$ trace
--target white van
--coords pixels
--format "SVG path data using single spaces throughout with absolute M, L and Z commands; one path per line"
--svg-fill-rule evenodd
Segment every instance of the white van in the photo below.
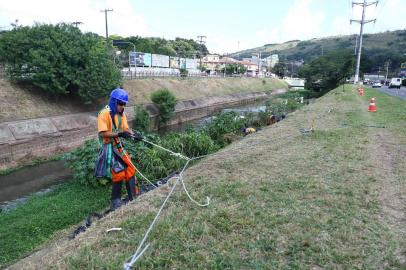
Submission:
M 389 88 L 391 88 L 395 87 L 399 89 L 401 86 L 402 81 L 401 78 L 392 78 L 389 84 Z

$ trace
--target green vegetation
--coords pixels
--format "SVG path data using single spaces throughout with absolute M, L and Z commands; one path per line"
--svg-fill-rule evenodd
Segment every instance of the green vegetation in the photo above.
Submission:
M 404 202 L 401 196 L 406 189 L 406 169 L 403 165 L 402 145 L 406 143 L 406 119 L 403 101 L 368 88 L 365 97 L 359 97 L 352 86 L 345 86 L 345 91 L 340 87 L 298 111 L 282 123 L 270 128 L 265 128 L 258 133 L 229 146 L 211 157 L 202 160 L 187 170 L 184 177 L 187 186 L 193 197 L 199 199 L 210 196 L 212 200 L 210 207 L 199 208 L 192 204 L 183 192 L 175 192 L 148 240 L 152 244 L 135 267 L 142 269 L 274 269 L 328 268 L 389 269 L 403 269 L 402 257 L 406 250 L 406 244 L 401 233 L 403 226 L 402 216 L 389 214 L 387 209 L 402 209 Z M 143 196 L 135 203 L 114 214 L 114 218 L 97 222 L 97 230 L 89 230 L 84 237 L 47 250 L 39 267 L 47 269 L 57 266 L 69 269 L 90 269 L 119 268 L 129 258 L 150 224 L 168 189 L 163 188 L 152 196 Z M 9 213 L 0 213 L 0 237 L 15 231 L 7 243 L 1 262 L 2 267 L 37 247 L 36 243 L 21 252 L 18 247 L 24 247 L 26 239 L 18 236 L 42 233 L 41 227 L 71 219 L 67 217 L 47 221 L 45 217 L 31 214 L 38 212 L 55 213 L 49 208 L 65 207 L 77 204 L 73 197 L 69 202 L 52 198 L 38 208 L 24 205 Z M 202 141 L 190 130 L 184 134 L 170 134 L 159 143 L 196 156 L 205 152 L 205 145 L 212 145 L 207 137 Z M 98 188 L 85 191 L 91 196 L 82 197 L 80 189 L 86 187 L 75 182 L 70 183 L 79 189 L 72 190 L 72 196 L 81 198 L 79 210 L 93 204 L 88 200 L 105 199 L 100 205 L 108 203 L 108 189 Z M 369 100 L 373 95 L 377 101 L 378 111 L 372 114 L 367 111 Z M 314 119 L 315 132 L 304 135 L 299 132 L 299 128 L 308 126 Z M 113 225 L 123 230 L 113 234 L 100 233 Z M 66 210 L 57 208 L 56 214 L 76 215 Z M 25 226 L 15 230 L 16 219 Z M 367 127 L 384 123 L 386 128 Z M 35 266 L 35 260 L 28 259 L 22 264 L 31 263 Z M 6 220 L 6 216 L 17 212 L 21 213 Z M 225 119 L 238 120 L 229 113 Z M 285 98 L 289 96 L 295 98 L 299 94 L 286 94 Z M 238 129 L 238 125 L 225 131 Z M 40 237 L 39 244 L 47 240 Z M 160 169 L 159 163 L 152 165 Z
M 135 124 L 134 128 L 141 131 L 146 132 L 148 131 L 150 124 L 150 117 L 148 111 L 144 108 L 143 104 L 141 104 L 136 106 L 135 115 L 134 120 Z
M 91 103 L 101 97 L 105 96 L 114 88 L 121 84 L 121 73 L 115 66 L 102 38 L 95 34 L 90 33 L 82 34 L 78 28 L 68 24 L 61 23 L 56 25 L 37 24 L 32 27 L 16 26 L 13 30 L 3 33 L 0 37 L 0 62 L 4 63 L 7 76 L 13 81 L 31 84 L 46 92 L 56 96 L 64 96 L 68 95 L 80 98 L 83 102 Z
M 367 97 L 359 97 L 352 87 L 346 87 L 345 92 L 340 88 L 326 95 L 317 102 L 297 112 L 278 127 L 265 129 L 261 132 L 223 150 L 189 169 L 185 175 L 186 183 L 194 198 L 212 197 L 212 204 L 206 208 L 198 208 L 190 202 L 184 193 L 179 191 L 174 194 L 148 240 L 152 244 L 135 267 L 141 269 L 358 269 L 403 269 L 402 258 L 406 250 L 406 245 L 401 231 L 403 224 L 400 215 L 398 231 L 390 213 L 385 212 L 385 195 L 391 202 L 400 197 L 399 192 L 405 189 L 406 172 L 399 146 L 405 143 L 405 128 L 404 101 L 367 89 Z M 50 255 L 49 267 L 58 263 L 69 269 L 118 268 L 128 259 L 143 236 L 168 189 L 159 194 L 161 201 L 154 201 L 159 195 L 142 198 L 139 203 L 127 208 L 116 224 L 124 230 L 114 235 L 91 233 L 81 243 L 81 248 L 77 249 L 77 243 Z M 387 129 L 368 128 L 364 126 L 342 126 L 342 122 L 357 123 L 381 123 L 385 121 Z M 316 119 L 315 132 L 303 136 L 298 130 L 312 120 Z M 380 110 L 373 114 L 367 111 L 369 99 L 372 94 L 377 98 Z M 384 143 L 379 134 L 389 141 Z M 109 225 L 100 224 L 102 229 Z M 145 205 L 153 205 L 145 210 Z
M 110 36 L 111 39 L 117 39 L 132 43 L 127 45 L 120 46 L 120 50 L 124 50 L 126 52 L 121 54 L 122 60 L 124 62 L 128 62 L 128 52 L 133 50 L 132 44 L 134 45 L 137 51 L 142 52 L 158 54 L 162 54 L 171 56 L 175 56 L 187 58 L 202 57 L 209 53 L 207 47 L 203 44 L 198 44 L 195 40 L 191 39 L 176 38 L 175 40 L 167 40 L 162 38 L 150 37 L 140 37 L 140 36 L 124 38 L 125 37 L 115 36 Z
M 240 64 L 227 64 L 225 68 L 226 68 L 226 74 L 230 75 L 233 74 L 243 74 L 245 73 L 247 69 L 244 65 Z M 224 73 L 224 69 L 223 67 L 223 71 Z
M 167 89 L 161 89 L 156 91 L 151 94 L 151 99 L 153 103 L 157 106 L 159 110 L 159 114 L 158 119 L 159 120 L 158 125 L 159 126 L 166 124 L 169 121 L 173 114 L 175 109 L 176 103 L 176 97 Z
M 3 267 L 11 262 L 28 254 L 33 251 L 53 237 L 56 231 L 68 228 L 84 219 L 89 213 L 103 209 L 108 205 L 110 189 L 107 185 L 109 181 L 95 179 L 93 175 L 98 147 L 98 140 L 89 140 L 81 147 L 63 156 L 74 173 L 74 180 L 58 186 L 50 193 L 40 196 L 32 196 L 27 203 L 9 212 L 0 212 L 0 241 L 2 245 L 0 252 L 0 267 Z M 220 148 L 219 144 L 224 142 L 222 135 L 226 133 L 233 133 L 240 137 L 240 128 L 244 125 L 241 118 L 237 118 L 237 114 L 232 111 L 217 115 L 216 119 L 208 125 L 206 129 L 199 131 L 191 129 L 183 133 L 171 133 L 161 138 L 156 135 L 150 134 L 146 135 L 147 140 L 154 142 L 174 151 L 190 157 L 194 157 L 215 152 Z M 166 153 L 142 143 L 134 143 L 130 141 L 125 141 L 125 148 L 131 154 L 133 162 L 142 173 L 150 179 L 156 179 L 164 177 L 184 165 L 184 161 L 175 158 Z M 215 134 L 216 140 L 212 139 L 208 134 Z M 227 123 L 227 127 L 223 128 L 219 123 Z M 146 182 L 140 178 L 141 184 Z
M 9 212 L 0 212 L 0 240 L 1 244 L 0 253 L 0 268 L 2 268 L 11 262 L 31 253 L 54 236 L 55 232 L 72 226 L 85 219 L 89 213 L 103 209 L 109 202 L 109 197 L 110 189 L 106 187 L 89 188 L 76 182 L 69 182 L 56 186 L 54 190 L 42 196 L 34 196 L 29 199 L 27 203 Z M 64 232 L 67 234 L 73 232 L 73 227 L 72 231 Z
M 300 76 L 306 79 L 305 88 L 320 92 L 325 92 L 335 88 L 341 83 L 345 83 L 344 82 L 346 78 L 353 74 L 354 58 L 351 51 L 335 51 L 337 52 L 332 52 L 324 56 L 318 58 L 303 66 L 302 67 L 299 72 Z

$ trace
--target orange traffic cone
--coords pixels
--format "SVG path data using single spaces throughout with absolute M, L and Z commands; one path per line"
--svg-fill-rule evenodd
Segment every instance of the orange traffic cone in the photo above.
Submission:
M 373 96 L 370 101 L 370 103 L 368 111 L 371 112 L 376 112 L 375 98 Z

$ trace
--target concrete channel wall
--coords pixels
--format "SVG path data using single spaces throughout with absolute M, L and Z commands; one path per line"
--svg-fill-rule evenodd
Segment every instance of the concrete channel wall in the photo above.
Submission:
M 93 112 L 50 117 L 0 123 L 0 169 L 4 169 L 41 157 L 48 157 L 55 154 L 65 152 L 75 148 L 81 145 L 85 140 L 97 137 L 97 129 L 96 124 L 97 116 L 97 112 Z M 179 101 L 176 106 L 175 113 L 173 117 L 168 125 L 173 125 L 208 116 L 225 107 L 247 104 L 268 98 L 268 93 L 258 93 L 236 94 L 226 96 L 214 97 L 209 97 L 192 100 Z M 151 119 L 151 129 L 157 129 L 157 121 L 158 109 L 152 104 L 147 104 L 146 108 L 149 112 Z M 129 121 L 134 120 L 134 107 L 127 107 L 126 112 Z

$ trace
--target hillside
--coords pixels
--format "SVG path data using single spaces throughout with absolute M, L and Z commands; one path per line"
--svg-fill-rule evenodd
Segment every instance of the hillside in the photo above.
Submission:
M 337 36 L 324 38 L 317 38 L 305 41 L 294 40 L 279 44 L 270 44 L 255 48 L 241 51 L 230 55 L 237 58 L 250 57 L 256 53 L 261 52 L 262 56 L 266 57 L 272 54 L 278 54 L 281 61 L 285 60 L 290 61 L 303 59 L 305 61 L 311 60 L 329 52 L 340 49 L 348 49 L 354 51 L 356 40 L 356 35 Z M 406 30 L 400 30 L 396 31 L 389 31 L 381 33 L 363 35 L 363 54 L 366 55 L 376 68 L 380 65 L 382 71 L 385 62 L 389 59 L 392 61 L 391 65 L 391 69 L 399 69 L 402 57 L 406 61 L 404 56 L 406 44 Z
M 404 158 L 406 154 L 406 119 L 404 113 L 404 101 L 367 89 L 365 98 L 359 96 L 351 85 L 344 90 L 336 89 L 309 105 L 288 116 L 286 120 L 255 133 L 200 161 L 185 171 L 184 181 L 193 198 L 203 203 L 208 195 L 212 203 L 207 207 L 198 207 L 189 200 L 179 185 L 175 191 L 146 242 L 151 244 L 135 267 L 139 269 L 395 269 L 406 268 L 406 227 L 405 220 L 406 190 Z M 168 186 L 162 186 L 102 219 L 72 241 L 65 237 L 73 228 L 57 234 L 54 242 L 9 268 L 11 269 L 119 269 L 133 253 L 170 189 Z M 378 109 L 377 113 L 369 113 L 367 109 L 371 96 L 376 97 Z M 314 121 L 314 133 L 301 134 L 300 129 L 309 127 Z M 121 231 L 105 232 L 112 227 L 120 227 Z
M 275 79 L 268 79 L 264 80 L 252 78 L 222 78 L 188 79 L 183 80 L 175 79 L 155 79 L 148 79 L 125 81 L 123 87 L 129 92 L 130 100 L 130 105 L 146 103 L 151 102 L 150 95 L 152 92 L 161 88 L 167 88 L 176 96 L 178 100 L 192 99 L 210 96 L 219 96 L 240 92 L 270 91 L 276 89 L 287 88 L 287 84 L 281 80 Z M 0 122 L 13 121 L 17 120 L 82 112 L 99 110 L 107 102 L 107 98 L 94 105 L 84 105 L 80 102 L 67 98 L 60 97 L 59 99 L 44 94 L 36 88 L 14 84 L 5 79 L 0 78 Z

